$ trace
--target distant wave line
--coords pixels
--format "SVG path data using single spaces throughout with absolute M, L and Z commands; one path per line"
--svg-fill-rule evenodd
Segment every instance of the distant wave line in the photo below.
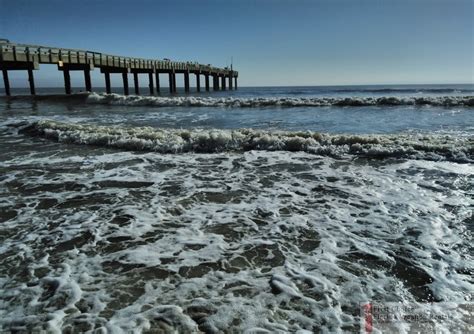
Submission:
M 374 97 L 322 97 L 310 98 L 276 97 L 271 98 L 265 97 L 246 98 L 234 97 L 198 97 L 194 96 L 172 97 L 142 96 L 138 96 L 134 95 L 128 96 L 116 94 L 102 94 L 92 93 L 88 95 L 87 102 L 94 104 L 138 106 L 148 106 L 165 107 L 180 106 L 184 107 L 188 106 L 193 107 L 229 107 L 233 108 L 276 107 L 320 107 L 335 106 L 346 107 L 369 106 L 421 106 L 426 105 L 430 106 L 461 107 L 474 107 L 474 96 L 425 96 L 415 97 L 411 96 L 403 97 L 392 96 Z
M 349 97 L 293 97 L 299 93 L 288 92 L 289 97 L 218 97 L 196 96 L 145 96 L 97 93 L 80 93 L 69 95 L 57 94 L 30 96 L 24 95 L 7 98 L 11 100 L 27 100 L 64 103 L 83 103 L 109 105 L 164 107 L 217 107 L 240 108 L 277 107 L 285 108 L 298 107 L 350 107 L 373 106 L 428 106 L 451 107 L 474 107 L 474 95 L 457 96 L 381 96 L 361 97 L 357 96 Z

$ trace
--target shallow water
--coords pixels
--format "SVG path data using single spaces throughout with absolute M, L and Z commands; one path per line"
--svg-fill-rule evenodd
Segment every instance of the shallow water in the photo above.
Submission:
M 198 332 L 336 332 L 360 330 L 360 304 L 370 302 L 403 302 L 428 308 L 430 303 L 451 302 L 456 305 L 472 302 L 473 280 L 472 240 L 474 195 L 473 134 L 474 109 L 469 106 L 432 105 L 304 106 L 246 106 L 218 103 L 219 99 L 263 99 L 274 101 L 298 96 L 305 99 L 385 96 L 406 99 L 416 94 L 437 100 L 468 95 L 471 87 L 428 87 L 345 88 L 343 92 L 328 88 L 291 88 L 247 89 L 205 97 L 214 104 L 203 106 L 164 106 L 135 98 L 88 96 L 0 99 L 0 325 L 3 330 L 77 332 L 99 329 L 109 332 Z M 448 332 L 456 325 L 467 324 L 460 308 L 453 307 L 446 321 L 432 321 L 437 330 Z

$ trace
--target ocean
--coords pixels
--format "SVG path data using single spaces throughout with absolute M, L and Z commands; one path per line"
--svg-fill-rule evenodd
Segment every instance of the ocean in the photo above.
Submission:
M 101 93 L 62 95 L 62 89 L 40 89 L 35 99 L 19 88 L 11 91 L 16 97 L 0 99 L 0 332 L 113 333 L 260 333 L 425 332 L 464 332 L 472 328 L 474 200 L 474 85 L 404 85 L 400 86 L 269 87 L 242 87 L 235 91 L 153 96 L 122 96 L 118 87 L 112 95 Z M 391 308 L 389 314 L 400 316 L 389 321 L 376 315 Z M 418 315 L 438 315 L 412 321 Z

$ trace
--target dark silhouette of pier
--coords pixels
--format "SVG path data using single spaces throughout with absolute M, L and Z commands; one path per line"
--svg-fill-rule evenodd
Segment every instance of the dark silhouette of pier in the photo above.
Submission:
M 135 94 L 140 95 L 140 90 L 138 78 L 138 74 L 148 74 L 149 84 L 149 94 L 160 93 L 160 79 L 159 74 L 164 73 L 168 74 L 170 93 L 176 93 L 176 74 L 184 74 L 184 92 L 190 92 L 190 75 L 195 75 L 197 92 L 201 91 L 201 76 L 204 76 L 204 87 L 206 91 L 210 91 L 210 76 L 212 80 L 212 90 L 226 90 L 228 85 L 228 90 L 237 89 L 238 72 L 231 69 L 214 67 L 209 64 L 205 65 L 194 62 L 182 62 L 172 61 L 168 59 L 156 60 L 131 57 L 117 56 L 91 51 L 32 45 L 12 43 L 4 39 L 0 39 L 0 67 L 2 71 L 6 96 L 11 95 L 8 71 L 17 70 L 24 70 L 28 72 L 28 80 L 31 94 L 35 95 L 34 70 L 39 70 L 39 64 L 56 64 L 59 71 L 63 71 L 65 90 L 66 94 L 71 94 L 71 86 L 70 71 L 83 71 L 86 91 L 92 92 L 90 72 L 98 67 L 104 75 L 107 94 L 111 92 L 110 74 L 121 74 L 125 95 L 129 95 L 128 74 L 133 74 Z

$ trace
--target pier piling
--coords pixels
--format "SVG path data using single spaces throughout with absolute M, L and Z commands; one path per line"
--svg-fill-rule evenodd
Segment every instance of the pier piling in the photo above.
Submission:
M 172 72 L 169 72 L 169 89 L 170 93 L 173 93 L 173 79 Z
M 221 78 L 221 84 L 222 90 L 226 90 L 226 80 L 225 75 L 222 75 Z
M 90 70 L 86 69 L 87 70 L 84 70 L 85 88 L 87 92 L 91 92 L 92 91 L 91 80 L 90 74 Z
M 208 93 L 210 89 L 209 78 L 209 74 L 205 74 L 205 89 Z
M 133 74 L 134 81 L 134 85 L 135 95 L 139 95 L 139 87 L 138 74 L 139 73 L 135 72 Z
M 104 72 L 105 78 L 106 89 L 106 93 L 109 94 L 111 93 L 111 88 L 110 77 L 110 73 L 108 72 Z
M 200 73 L 197 73 L 195 74 L 196 78 L 196 88 L 197 92 L 200 92 Z
M 190 89 L 189 76 L 189 71 L 185 71 L 184 74 L 184 82 L 185 92 L 188 93 L 189 93 Z
M 157 70 L 155 73 L 156 89 L 157 94 L 160 94 L 160 80 L 159 73 Z
M 2 72 L 3 73 L 4 87 L 6 96 L 11 96 L 10 85 L 9 81 L 8 72 L 7 70 L 3 69 Z
M 149 83 L 149 89 L 150 95 L 154 95 L 154 88 L 153 77 L 153 73 L 151 72 L 148 73 Z
M 173 92 L 176 93 L 177 93 L 177 89 L 176 74 L 174 70 L 173 73 Z
M 170 71 L 169 74 L 169 83 L 170 93 L 176 93 L 177 88 L 176 87 L 176 73 L 174 71 Z
M 127 72 L 123 72 L 122 74 L 123 82 L 124 91 L 124 95 L 129 95 L 128 77 L 128 73 Z
M 63 72 L 65 87 L 65 93 L 69 95 L 70 93 L 71 95 L 71 85 L 70 74 L 69 70 L 65 69 L 64 68 Z
M 94 68 L 92 64 L 74 63 L 65 63 L 62 61 L 58 61 L 58 70 L 63 72 L 65 87 L 66 94 L 71 94 L 71 84 L 70 71 L 84 71 L 85 86 L 85 90 L 90 92 L 92 90 L 91 86 L 90 71 Z
M 32 69 L 28 69 L 28 78 L 30 90 L 30 94 L 33 95 L 37 94 L 36 93 L 35 91 L 35 87 L 33 71 Z

